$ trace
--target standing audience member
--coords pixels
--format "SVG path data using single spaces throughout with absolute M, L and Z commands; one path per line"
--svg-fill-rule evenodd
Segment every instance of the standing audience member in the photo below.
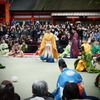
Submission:
M 40 81 L 35 81 L 32 86 L 32 90 L 33 96 L 29 98 L 23 100 L 54 100 L 54 98 L 52 94 L 48 92 L 48 86 L 47 82 L 43 80 L 38 80 Z
M 80 88 L 81 86 L 80 90 L 81 94 L 79 94 L 83 97 L 86 96 L 85 89 L 84 91 L 83 81 L 81 76 L 77 71 L 70 69 L 68 69 L 66 64 L 64 60 L 62 59 L 61 58 L 58 62 L 60 71 L 61 71 L 61 75 L 60 73 L 57 83 L 57 85 L 56 92 L 55 90 L 52 94 L 55 96 L 55 100 L 61 100 L 63 93 L 63 89 L 66 84 L 70 82 L 74 82 L 79 85 Z
M 70 33 L 68 31 L 67 36 L 67 41 L 69 42 L 72 38 Z
M 16 38 L 20 38 L 21 36 L 21 30 L 19 26 L 16 27 L 15 36 Z
M 16 20 L 12 20 L 11 25 L 13 26 L 18 24 L 18 21 Z

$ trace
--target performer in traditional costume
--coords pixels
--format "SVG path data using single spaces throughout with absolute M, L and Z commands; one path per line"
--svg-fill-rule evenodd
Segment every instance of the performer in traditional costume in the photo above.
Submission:
M 100 73 L 99 73 L 95 80 L 95 84 L 94 82 L 95 86 L 97 86 L 99 89 L 100 92 Z M 100 56 L 96 58 L 96 62 L 100 65 Z
M 74 29 L 72 30 L 73 34 L 72 39 L 71 52 L 70 57 L 73 58 L 77 58 L 79 55 L 79 49 L 78 51 L 79 43 L 79 37 L 76 31 L 76 29 Z
M 61 72 L 61 74 L 60 74 L 57 82 L 56 89 L 52 94 L 55 96 L 55 100 L 63 100 L 60 98 L 62 98 L 64 86 L 70 82 L 74 82 L 79 86 L 80 96 L 85 97 L 86 95 L 83 82 L 82 77 L 77 71 L 67 68 L 67 66 L 64 60 L 62 59 L 60 59 L 58 63 L 59 64 L 59 68 Z
M 19 41 L 15 41 L 14 45 L 13 45 L 12 49 L 9 54 L 9 57 L 24 57 L 24 54 L 22 50 L 21 51 L 21 47 L 18 42 Z
M 41 42 L 39 53 L 40 59 L 44 61 L 45 60 L 47 62 L 54 62 L 54 59 L 58 59 L 58 52 L 56 46 L 56 41 L 54 36 L 53 33 L 50 32 L 50 29 L 51 28 L 47 27 L 47 33 L 45 33 L 43 39 L 42 40 L 42 44 Z
M 1 42 L 2 42 L 0 45 L 0 56 L 8 56 L 9 52 L 8 44 L 6 43 L 4 39 L 3 38 Z
M 91 51 L 93 55 L 98 56 L 100 56 L 100 39 L 98 39 L 97 38 L 96 43 L 92 48 Z
M 63 53 L 59 55 L 59 58 L 63 58 L 64 57 L 65 58 L 70 57 L 70 54 L 72 42 L 70 40 L 69 43 L 66 47 Z
M 83 43 L 81 46 L 83 46 L 85 51 L 88 52 L 90 52 L 91 53 L 90 49 L 91 51 L 91 47 L 86 38 L 85 40 L 84 38 Z
M 100 70 L 96 68 L 97 67 L 93 65 L 92 60 L 93 62 L 93 57 L 91 53 L 87 52 L 84 51 L 84 47 L 82 47 L 80 48 L 81 58 L 79 58 L 75 61 L 74 65 L 76 70 L 82 72 L 80 71 L 85 71 L 85 70 L 90 73 L 95 73 L 100 72 Z

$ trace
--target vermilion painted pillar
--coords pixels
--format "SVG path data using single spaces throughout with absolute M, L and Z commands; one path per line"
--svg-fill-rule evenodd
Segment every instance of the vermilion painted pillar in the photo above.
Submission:
M 8 1 L 5 5 L 5 17 L 6 23 L 10 23 L 10 3 Z
M 54 22 L 54 18 L 52 16 L 52 22 L 53 26 L 55 23 Z
M 75 20 L 76 19 L 72 18 L 72 22 L 74 25 L 75 21 Z
M 93 20 L 93 24 L 96 24 L 96 21 L 94 17 Z
M 34 23 L 34 15 L 32 13 L 32 20 Z

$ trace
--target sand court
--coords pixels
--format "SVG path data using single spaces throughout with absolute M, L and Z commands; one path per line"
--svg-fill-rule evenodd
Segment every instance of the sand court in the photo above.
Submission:
M 57 62 L 53 63 L 42 62 L 39 58 L 38 56 L 29 56 L 31 57 L 23 58 L 12 58 L 4 57 L 0 57 L 0 63 L 1 63 L 7 67 L 4 69 L 0 69 L 0 82 L 2 82 L 4 80 L 8 80 L 12 81 L 12 77 L 15 76 L 19 77 L 18 78 L 18 82 L 13 82 L 15 89 L 16 93 L 17 93 L 21 96 L 21 100 L 22 100 L 28 97 L 32 96 L 32 92 L 30 91 L 32 91 L 31 86 L 32 88 L 32 83 L 36 80 L 44 80 L 48 83 L 49 89 L 50 93 L 51 92 L 56 88 L 56 84 L 58 77 L 60 73 L 60 71 L 58 67 L 58 63 Z M 92 74 L 85 72 L 80 72 L 83 78 L 86 91 L 88 95 L 95 96 L 100 98 L 100 93 L 98 88 L 96 87 L 95 87 L 94 83 L 95 79 L 98 74 L 99 73 Z M 68 59 L 66 58 L 65 60 L 68 66 L 68 68 L 73 69 L 74 69 L 74 66 L 73 66 L 75 59 Z

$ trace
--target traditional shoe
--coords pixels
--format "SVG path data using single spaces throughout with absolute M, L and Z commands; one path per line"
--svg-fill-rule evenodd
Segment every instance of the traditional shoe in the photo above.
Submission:
M 4 67 L 1 63 L 0 65 L 0 69 L 4 69 L 5 67 L 5 65 Z

